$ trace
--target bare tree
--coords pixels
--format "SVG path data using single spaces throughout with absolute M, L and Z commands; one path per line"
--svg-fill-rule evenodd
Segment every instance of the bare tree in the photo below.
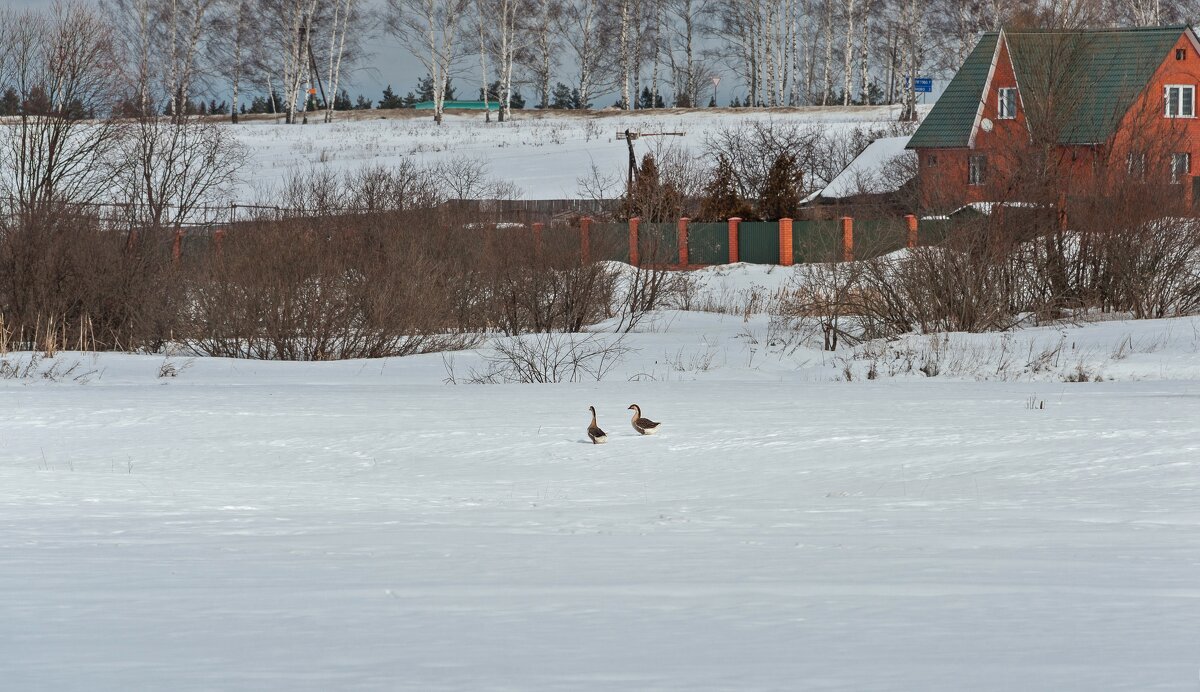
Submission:
M 246 157 L 236 141 L 220 126 L 200 121 L 194 116 L 184 116 L 168 122 L 152 115 L 127 126 L 118 155 L 115 180 L 119 188 L 120 199 L 134 210 L 133 221 L 154 228 L 179 227 L 186 222 L 200 220 L 195 214 L 203 207 L 222 202 L 238 178 L 237 173 Z
M 108 116 L 116 71 L 112 27 L 94 10 L 82 4 L 57 3 L 47 12 L 6 13 L 0 20 L 4 22 L 5 45 L 0 90 L 13 89 L 22 103 L 19 114 L 0 134 L 0 182 L 0 187 L 23 211 L 36 211 L 57 203 L 96 200 L 106 192 L 106 156 L 114 146 L 117 133 Z
M 439 125 L 443 122 L 445 92 L 452 69 L 460 54 L 458 41 L 460 25 L 469 7 L 469 0 L 387 0 L 388 13 L 386 19 L 387 30 L 399 39 L 422 64 L 427 70 L 433 84 L 434 118 Z
M 558 65 L 562 42 L 561 36 L 555 29 L 564 10 L 563 0 L 531 0 L 533 4 L 531 25 L 530 30 L 532 34 L 530 41 L 531 50 L 527 53 L 524 61 L 526 68 L 532 76 L 539 95 L 539 108 L 549 108 L 551 100 L 551 85 L 554 70 Z
M 576 83 L 579 92 L 580 108 L 589 108 L 595 93 L 616 81 L 607 75 L 613 57 L 614 47 L 614 34 L 605 23 L 605 0 L 569 0 L 559 20 L 560 30 L 569 38 L 566 42 L 578 71 Z

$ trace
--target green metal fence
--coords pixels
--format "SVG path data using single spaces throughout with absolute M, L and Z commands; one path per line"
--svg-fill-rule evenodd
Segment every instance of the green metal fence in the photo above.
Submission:
M 557 258 L 580 258 L 581 249 L 580 232 L 578 228 L 566 226 L 549 226 L 544 229 L 542 241 L 543 252 Z
M 589 242 L 591 258 L 598 260 L 608 260 L 624 262 L 629 262 L 629 239 L 627 223 L 596 223 L 591 226 Z
M 918 245 L 939 245 L 947 241 L 953 233 L 955 228 L 962 224 L 946 217 L 945 219 L 922 219 L 918 226 Z
M 674 264 L 678 262 L 678 232 L 676 223 L 649 223 L 643 222 L 639 224 L 638 237 L 639 254 L 641 262 L 649 264 Z
M 854 255 L 856 259 L 863 260 L 882 256 L 896 251 L 905 248 L 907 243 L 907 227 L 903 219 L 880 219 L 878 220 L 855 220 L 853 228 L 854 236 Z
M 793 257 L 795 263 L 819 263 L 839 261 L 842 257 L 842 234 L 840 224 L 837 220 L 801 220 L 793 222 Z
M 779 238 L 777 222 L 741 222 L 738 231 L 739 260 L 743 262 L 762 264 L 779 264 Z
M 728 262 L 728 223 L 690 223 L 688 230 L 688 251 L 690 264 L 724 264 Z

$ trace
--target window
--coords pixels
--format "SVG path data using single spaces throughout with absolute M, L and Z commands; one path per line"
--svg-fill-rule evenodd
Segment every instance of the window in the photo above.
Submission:
M 937 166 L 938 160 L 936 154 L 930 154 L 927 156 L 926 163 L 927 167 L 933 167 Z
M 1136 180 L 1141 181 L 1145 179 L 1146 169 L 1146 154 L 1143 152 L 1132 152 L 1127 155 L 1127 171 L 1130 178 Z
M 974 186 L 983 185 L 985 180 L 986 160 L 986 155 L 973 155 L 969 157 L 968 174 L 968 184 Z
M 1017 88 L 1000 88 L 998 98 L 998 119 L 1014 119 L 1016 116 L 1016 104 Z
M 1187 53 L 1185 49 L 1179 48 L 1181 49 L 1176 49 L 1175 54 L 1175 60 L 1180 61 L 1186 60 Z
M 1169 85 L 1165 87 L 1166 118 L 1190 118 L 1195 117 L 1195 85 Z
M 1190 153 L 1176 153 L 1172 154 L 1171 163 L 1171 184 L 1180 184 L 1190 173 Z

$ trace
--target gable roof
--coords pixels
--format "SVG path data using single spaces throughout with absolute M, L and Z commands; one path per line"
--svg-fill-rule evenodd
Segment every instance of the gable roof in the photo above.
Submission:
M 1027 118 L 1032 122 L 1053 118 L 1061 120 L 1053 125 L 1059 144 L 1086 144 L 1107 142 L 1118 125 L 1188 27 L 1182 26 L 1078 31 L 1006 31 L 985 34 L 910 141 L 909 148 L 955 148 L 971 146 L 978 112 L 986 94 L 1001 40 L 1007 46 Z
M 907 148 L 944 148 L 967 147 L 991 71 L 992 63 L 997 51 L 999 33 L 990 32 L 984 34 L 910 140 Z

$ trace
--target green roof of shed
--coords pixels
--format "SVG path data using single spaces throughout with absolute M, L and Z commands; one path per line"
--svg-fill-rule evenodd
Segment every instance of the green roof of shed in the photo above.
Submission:
M 1106 142 L 1186 29 L 1186 26 L 1080 31 L 1022 31 L 985 34 L 911 140 L 908 148 L 967 148 L 1000 36 L 1007 42 L 1024 110 L 1032 127 L 1049 127 L 1060 144 L 1089 144 Z

